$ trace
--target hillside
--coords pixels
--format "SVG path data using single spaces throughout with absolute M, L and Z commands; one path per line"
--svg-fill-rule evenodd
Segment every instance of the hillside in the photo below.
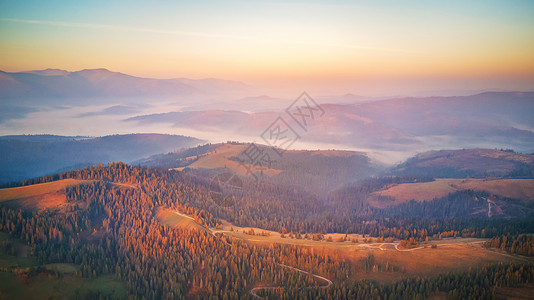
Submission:
M 466 148 L 510 148 L 518 151 L 530 153 L 534 152 L 534 123 L 531 113 L 534 109 L 534 92 L 488 92 L 469 96 L 443 97 L 397 98 L 359 103 L 343 104 L 337 103 L 336 98 L 329 98 L 330 103 L 319 103 L 325 112 L 324 116 L 314 118 L 307 128 L 305 141 L 342 145 L 346 147 L 410 153 L 435 149 Z M 176 127 L 194 128 L 209 132 L 223 133 L 230 138 L 234 134 L 251 136 L 255 138 L 269 126 L 278 115 L 279 110 L 266 110 L 262 112 L 248 112 L 218 109 L 220 110 L 174 111 L 140 115 L 126 119 L 134 125 L 171 124 Z
M 154 154 L 172 151 L 197 145 L 202 141 L 194 138 L 175 135 L 151 134 L 132 134 L 128 135 L 117 135 L 101 137 L 73 137 L 41 135 L 7 136 L 0 137 L 0 184 L 8 182 L 26 179 L 62 171 L 82 168 L 93 164 L 117 161 L 131 162 Z
M 67 199 L 65 193 L 66 188 L 78 184 L 87 183 L 87 181 L 74 179 L 65 179 L 56 181 L 26 186 L 0 189 L 0 202 L 11 207 L 20 207 L 26 209 L 38 210 L 51 209 L 53 210 L 58 209 L 67 205 Z
M 448 283 L 437 290 L 420 290 L 426 296 L 438 292 L 446 292 L 465 286 L 487 292 L 488 288 L 459 279 L 458 275 L 437 275 L 450 272 L 472 272 L 462 276 L 474 279 L 480 273 L 485 279 L 509 273 L 529 275 L 530 269 L 509 266 L 510 263 L 525 265 L 533 261 L 528 257 L 504 253 L 487 248 L 483 237 L 530 232 L 532 228 L 532 214 L 518 215 L 504 222 L 491 218 L 473 220 L 469 210 L 474 207 L 472 198 L 478 194 L 466 194 L 443 200 L 439 207 L 426 206 L 411 202 L 394 210 L 368 209 L 361 210 L 358 203 L 338 201 L 335 205 L 323 206 L 295 190 L 265 182 L 242 186 L 249 192 L 232 207 L 221 207 L 207 197 L 208 183 L 196 173 L 150 168 L 143 168 L 117 163 L 39 178 L 31 185 L 0 190 L 1 206 L 0 230 L 9 232 L 9 238 L 0 235 L 0 277 L 0 288 L 9 298 L 15 295 L 9 286 L 32 289 L 40 288 L 40 278 L 61 278 L 75 281 L 74 287 L 95 282 L 108 283 L 75 291 L 65 290 L 61 295 L 78 295 L 91 298 L 97 295 L 108 297 L 124 289 L 129 296 L 136 297 L 149 293 L 156 298 L 200 298 L 213 294 L 221 296 L 231 293 L 237 298 L 245 298 L 257 292 L 262 295 L 270 291 L 265 286 L 281 287 L 282 298 L 292 298 L 285 294 L 331 298 L 348 288 L 363 286 L 379 295 L 395 295 L 397 284 L 404 286 L 413 284 L 412 278 L 431 275 L 429 284 Z M 48 192 L 60 192 L 64 201 L 53 204 L 46 210 L 23 205 L 25 197 L 36 197 L 32 203 L 36 204 L 45 199 Z M 310 280 L 310 274 L 331 283 L 323 289 Z M 58 289 L 54 287 L 43 291 L 42 295 L 57 295 Z M 441 216 L 428 217 L 423 213 L 444 211 Z M 426 216 L 414 222 L 413 214 Z M 33 251 L 22 250 L 27 244 Z M 359 289 L 350 292 L 357 296 Z M 464 205 L 470 196 L 469 206 Z
M 207 228 L 195 222 L 194 218 L 185 214 L 179 213 L 178 211 L 163 207 L 158 207 L 155 211 L 157 219 L 161 224 L 170 226 L 181 229 L 188 230 L 195 230 L 208 232 Z
M 74 72 L 51 70 L 12 73 L 0 72 L 0 129 L 15 134 L 23 132 L 67 132 L 56 124 L 57 116 L 84 122 L 97 135 L 111 134 L 110 127 L 119 127 L 124 132 L 141 132 L 149 128 L 158 132 L 164 128 L 166 133 L 177 128 L 195 131 L 201 138 L 216 137 L 253 141 L 293 102 L 294 96 L 281 98 L 264 95 L 258 96 L 260 92 L 242 83 L 216 79 L 160 79 L 142 78 L 103 69 L 93 69 Z M 415 153 L 435 149 L 484 148 L 507 148 L 526 153 L 534 153 L 534 124 L 530 115 L 534 108 L 534 92 L 486 92 L 467 96 L 435 97 L 396 97 L 384 99 L 366 99 L 352 95 L 330 96 L 316 96 L 316 100 L 325 113 L 308 124 L 302 141 L 348 149 L 364 149 L 389 163 L 395 163 Z M 83 132 L 86 126 L 80 126 L 76 132 Z
M 405 183 L 389 185 L 385 188 L 371 194 L 367 200 L 368 202 L 377 207 L 394 206 L 411 200 L 420 201 L 429 201 L 449 195 L 459 191 L 472 190 L 480 192 L 485 192 L 492 195 L 520 200 L 524 203 L 534 203 L 534 179 L 500 179 L 496 178 L 484 179 L 459 179 L 441 178 L 431 182 L 413 183 Z M 388 200 L 380 200 L 385 198 Z
M 261 178 L 282 185 L 301 187 L 309 192 L 320 193 L 325 193 L 346 183 L 358 180 L 377 173 L 382 167 L 371 162 L 365 153 L 352 151 L 328 150 L 318 150 L 314 151 L 302 150 L 290 150 L 285 152 L 280 156 L 267 146 L 243 143 L 224 143 L 222 144 L 212 144 L 162 155 L 156 155 L 138 162 L 140 165 L 155 166 L 179 170 L 189 169 L 198 170 L 210 170 L 216 172 L 233 172 L 250 179 L 256 179 Z M 252 162 L 246 154 L 256 145 L 263 155 L 261 162 Z
M 470 177 L 499 177 L 508 176 L 513 177 L 530 176 L 534 176 L 534 155 L 528 154 L 523 154 L 500 150 L 490 149 L 466 149 L 462 150 L 445 150 L 425 152 L 409 159 L 391 170 L 394 175 L 420 176 L 461 178 Z

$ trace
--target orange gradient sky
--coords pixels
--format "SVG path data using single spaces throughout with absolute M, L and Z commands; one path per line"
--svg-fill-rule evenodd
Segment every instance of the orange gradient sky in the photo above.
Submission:
M 316 1 L 302 2 L 200 1 L 186 4 L 173 1 L 152 3 L 121 1 L 92 1 L 83 5 L 65 1 L 1 1 L 0 6 L 0 69 L 9 72 L 49 68 L 57 68 L 72 71 L 89 68 L 104 68 L 142 77 L 171 78 L 181 77 L 196 78 L 212 77 L 239 80 L 254 85 L 330 91 L 377 93 L 387 90 L 392 93 L 420 90 L 499 88 L 517 90 L 534 90 L 534 1 L 497 2 L 491 1 L 424 1 Z

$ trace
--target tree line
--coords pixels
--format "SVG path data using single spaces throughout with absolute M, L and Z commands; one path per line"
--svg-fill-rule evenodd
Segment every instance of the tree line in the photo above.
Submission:
M 130 296 L 137 298 L 165 299 L 170 298 L 235 299 L 249 298 L 248 292 L 253 286 L 268 283 L 282 289 L 263 292 L 278 298 L 322 298 L 391 299 L 425 297 L 436 291 L 443 291 L 459 298 L 490 298 L 494 293 L 493 286 L 510 286 L 532 280 L 532 266 L 493 266 L 480 273 L 451 274 L 434 279 L 414 279 L 386 285 L 356 280 L 358 272 L 397 272 L 399 267 L 375 261 L 374 257 L 368 257 L 358 263 L 332 259 L 326 254 L 316 253 L 311 249 L 288 245 L 257 246 L 221 235 L 212 235 L 208 232 L 175 228 L 160 224 L 155 215 L 156 208 L 163 205 L 194 216 L 197 221 L 207 226 L 218 226 L 220 216 L 232 216 L 238 220 L 247 212 L 255 212 L 265 224 L 272 224 L 261 209 L 273 212 L 273 207 L 267 201 L 279 193 L 281 199 L 295 202 L 290 207 L 304 200 L 303 195 L 289 189 L 264 184 L 275 189 L 261 208 L 244 205 L 241 210 L 234 208 L 221 208 L 207 199 L 207 179 L 190 173 L 139 167 L 118 163 L 59 174 L 21 183 L 26 184 L 67 178 L 88 179 L 88 183 L 66 187 L 67 206 L 53 210 L 29 211 L 3 205 L 0 209 L 0 230 L 28 243 L 39 263 L 71 263 L 81 266 L 77 276 L 92 278 L 108 274 L 125 283 Z M 409 224 L 401 219 L 362 223 L 365 227 L 350 227 L 351 218 L 345 228 L 341 223 L 330 223 L 331 229 L 352 228 L 382 236 L 395 236 L 419 239 L 435 233 L 459 235 L 465 232 L 453 230 L 454 226 L 440 223 Z M 284 227 L 291 228 L 293 232 L 318 229 L 329 230 L 318 223 L 330 215 L 315 211 L 316 219 L 296 219 L 295 223 L 287 221 L 291 216 L 291 212 L 281 215 Z M 320 282 L 310 276 L 281 267 L 277 264 L 288 265 L 330 278 L 336 283 L 328 289 L 320 288 Z M 275 211 L 286 207 L 275 201 Z M 246 215 L 240 222 L 254 222 Z M 23 272 L 21 276 L 30 276 L 31 271 Z M 465 233 L 476 235 L 481 233 L 474 231 Z M 113 183 L 124 183 L 129 185 L 118 185 Z

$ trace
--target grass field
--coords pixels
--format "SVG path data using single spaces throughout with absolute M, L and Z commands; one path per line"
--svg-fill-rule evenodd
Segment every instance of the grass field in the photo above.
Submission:
M 356 234 L 325 234 L 323 240 L 317 241 L 287 237 L 282 237 L 280 233 L 259 228 L 241 227 L 222 221 L 222 228 L 208 228 L 196 223 L 192 217 L 168 208 L 158 207 L 155 213 L 160 223 L 179 228 L 205 231 L 214 234 L 222 234 L 259 245 L 268 246 L 275 243 L 295 245 L 302 247 L 311 253 L 324 253 L 336 260 L 350 260 L 356 263 L 373 253 L 377 263 L 398 266 L 399 272 L 360 272 L 357 279 L 367 279 L 385 282 L 416 276 L 430 276 L 453 271 L 462 271 L 490 264 L 512 262 L 534 262 L 534 258 L 525 258 L 487 249 L 481 246 L 485 239 L 463 238 L 438 240 L 424 243 L 413 249 L 398 249 L 398 241 L 389 242 L 377 242 L 375 237 L 372 242 L 364 243 L 363 236 Z M 74 298 L 78 295 L 86 295 L 97 292 L 113 297 L 122 297 L 125 293 L 124 285 L 109 276 L 104 276 L 93 279 L 80 278 L 76 274 L 79 266 L 68 264 L 51 264 L 43 266 L 51 272 L 44 272 L 31 278 L 29 282 L 10 272 L 0 272 L 0 299 L 29 299 L 28 295 L 41 295 L 45 298 Z M 85 181 L 63 180 L 60 181 L 26 187 L 0 190 L 0 198 L 4 201 L 30 199 L 62 191 L 66 186 L 83 183 Z M 414 195 L 426 189 L 441 189 L 445 192 L 449 188 L 473 185 L 498 188 L 500 184 L 509 183 L 512 187 L 516 184 L 528 188 L 531 181 L 515 180 L 506 183 L 504 179 L 496 180 L 458 179 L 439 179 L 430 186 L 421 183 L 414 189 L 407 188 L 404 195 Z M 11 240 L 16 247 L 16 254 L 0 253 L 0 267 L 26 268 L 36 265 L 36 261 L 29 255 L 27 247 L 21 241 Z M 0 243 L 9 238 L 7 234 L 0 234 Z M 60 273 L 62 278 L 57 278 L 53 273 Z M 354 238 L 358 238 L 358 243 L 350 242 Z M 407 184 L 403 184 L 388 188 L 393 189 Z M 349 241 L 340 241 L 346 236 Z M 248 234 L 253 229 L 254 235 Z M 327 241 L 330 236 L 332 241 Z
M 214 152 L 210 152 L 208 155 L 202 157 L 187 167 L 190 168 L 198 168 L 209 169 L 226 168 L 240 175 L 249 175 L 247 167 L 243 166 L 238 162 L 228 159 L 235 156 L 237 156 L 241 151 L 245 150 L 248 145 L 242 145 L 222 144 Z M 277 174 L 281 172 L 281 170 L 267 168 L 263 170 L 264 175 L 272 176 Z M 252 170 L 254 170 L 254 167 L 246 164 Z M 177 168 L 177 170 L 182 170 L 185 168 Z
M 348 259 L 356 263 L 372 254 L 373 254 L 377 263 L 393 265 L 401 269 L 397 272 L 361 272 L 358 276 L 362 279 L 378 280 L 387 282 L 415 276 L 432 276 L 453 271 L 464 271 L 470 268 L 475 268 L 490 264 L 512 262 L 529 262 L 534 263 L 534 259 L 514 256 L 499 252 L 489 250 L 481 246 L 485 239 L 466 238 L 446 239 L 422 244 L 413 249 L 401 250 L 397 249 L 398 241 L 391 243 L 363 243 L 360 237 L 358 244 L 350 241 L 336 242 L 335 237 L 333 243 L 325 240 L 317 241 L 300 239 L 284 238 L 274 234 L 268 237 L 248 235 L 240 232 L 241 228 L 234 228 L 234 232 L 224 232 L 223 234 L 242 239 L 252 243 L 267 245 L 274 243 L 290 244 L 308 248 L 311 253 L 319 253 L 328 254 L 332 259 L 339 260 Z M 344 236 L 344 234 L 327 234 L 324 238 Z M 436 248 L 431 247 L 436 244 Z
M 0 189 L 0 202 L 18 199 L 29 198 L 29 197 L 38 196 L 45 194 L 59 191 L 63 190 L 68 186 L 74 185 L 87 182 L 83 180 L 71 179 L 64 179 L 61 180 L 45 183 L 38 184 L 19 187 L 9 188 Z
M 372 254 L 374 255 L 377 263 L 395 265 L 401 269 L 397 272 L 363 272 L 357 275 L 363 279 L 377 280 L 387 282 L 415 276 L 432 276 L 453 271 L 464 271 L 470 268 L 481 267 L 488 264 L 514 262 L 529 262 L 534 263 L 534 258 L 525 258 L 487 249 L 481 245 L 486 239 L 470 238 L 454 238 L 432 241 L 424 243 L 413 249 L 401 249 L 397 248 L 399 240 L 391 243 L 377 242 L 375 237 L 371 243 L 364 243 L 362 235 L 352 234 L 347 235 L 348 241 L 338 241 L 339 238 L 343 238 L 346 234 L 324 234 L 324 240 L 317 241 L 306 239 L 289 238 L 287 233 L 283 239 L 280 233 L 252 227 L 240 227 L 222 220 L 223 228 L 204 228 L 215 234 L 222 234 L 256 244 L 266 246 L 276 243 L 295 245 L 306 248 L 312 253 L 320 253 L 327 254 L 333 259 L 343 260 L 348 259 L 356 263 Z M 167 225 L 182 226 L 191 226 L 186 224 L 194 221 L 179 213 L 177 217 L 170 217 L 166 219 Z M 358 238 L 358 243 L 351 242 L 352 238 Z M 248 234 L 253 228 L 255 235 Z M 327 241 L 328 237 L 332 237 L 332 241 Z
M 431 200 L 445 196 L 456 191 L 469 190 L 485 191 L 499 196 L 519 199 L 526 202 L 534 201 L 534 179 L 458 179 L 445 178 L 437 179 L 433 182 L 413 183 L 406 183 L 390 186 L 385 189 L 374 193 L 368 198 L 368 202 L 372 205 L 378 207 L 383 207 L 387 205 L 396 205 L 413 199 L 417 201 Z M 379 200 L 377 196 L 388 196 L 394 198 L 396 201 L 388 201 L 387 204 Z
M 14 201 L 13 203 L 20 207 L 31 209 L 36 209 L 41 210 L 51 208 L 56 208 L 66 204 L 65 188 L 69 186 L 75 185 L 87 182 L 88 181 L 73 179 L 65 179 L 61 180 L 45 183 L 19 187 L 0 189 L 0 202 Z
M 3 202 L 7 204 L 28 209 L 34 209 L 39 210 L 60 208 L 67 203 L 65 192 L 65 189 L 70 186 L 92 182 L 94 181 L 92 180 L 64 179 L 51 182 L 12 188 L 8 188 L 0 189 L 0 202 Z M 125 183 L 110 183 L 118 187 L 131 188 L 137 188 L 137 186 Z
M 189 229 L 204 231 L 210 231 L 205 227 L 196 223 L 193 218 L 184 214 L 179 213 L 178 211 L 167 208 L 160 207 L 156 209 L 156 215 L 158 219 L 161 224 L 171 226 L 176 228 Z

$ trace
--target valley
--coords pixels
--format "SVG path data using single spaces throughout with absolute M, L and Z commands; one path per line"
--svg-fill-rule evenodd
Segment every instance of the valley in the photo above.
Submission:
M 399 233 L 387 233 L 380 229 L 380 235 L 364 229 L 360 234 L 294 230 L 289 222 L 280 231 L 254 226 L 244 226 L 226 221 L 222 216 L 235 210 L 246 209 L 246 202 L 238 201 L 235 207 L 218 208 L 207 197 L 207 184 L 199 172 L 138 168 L 120 163 L 108 166 L 98 166 L 88 169 L 69 172 L 28 182 L 25 186 L 0 189 L 0 197 L 3 201 L 2 212 L 3 228 L 19 228 L 17 222 L 26 222 L 13 212 L 19 209 L 35 212 L 27 216 L 35 220 L 52 218 L 65 225 L 50 228 L 45 235 L 36 228 L 32 242 L 39 251 L 46 251 L 61 241 L 70 238 L 79 248 L 70 248 L 67 244 L 59 243 L 60 247 L 76 256 L 94 243 L 100 243 L 98 259 L 109 261 L 99 267 L 67 258 L 42 261 L 64 263 L 64 270 L 77 270 L 74 274 L 64 273 L 63 277 L 99 279 L 109 273 L 106 269 L 111 257 L 131 257 L 132 252 L 109 247 L 113 244 L 122 245 L 124 237 L 136 238 L 147 251 L 174 249 L 160 246 L 152 249 L 152 241 L 165 246 L 170 240 L 166 238 L 158 242 L 162 233 L 179 235 L 178 241 L 195 255 L 211 255 L 214 251 L 196 252 L 195 247 L 215 243 L 217 256 L 229 258 L 238 255 L 265 253 L 249 266 L 254 270 L 264 270 L 266 265 L 269 269 L 269 280 L 253 273 L 247 276 L 248 287 L 241 287 L 243 292 L 260 297 L 273 293 L 281 295 L 298 291 L 315 294 L 329 293 L 342 282 L 368 280 L 387 285 L 422 276 L 431 280 L 440 280 L 438 274 L 479 270 L 496 263 L 511 264 L 532 263 L 531 259 L 486 248 L 488 238 L 480 238 L 477 227 L 473 227 L 474 233 L 454 231 L 426 232 L 425 226 L 414 230 L 400 229 Z M 203 277 L 193 277 L 196 282 L 189 286 L 173 290 L 177 293 L 184 293 L 190 297 L 207 294 Z M 45 203 L 51 192 L 61 195 L 64 201 L 45 207 L 28 206 L 24 204 L 29 198 L 34 203 Z M 99 284 L 82 293 L 114 294 L 103 284 Z M 280 275 L 298 286 L 304 284 L 305 289 L 293 289 L 286 281 L 279 281 Z M 46 271 L 23 272 L 35 279 Z M 246 180 L 244 198 L 253 197 L 251 191 Z M 204 256 L 203 263 L 196 262 L 192 271 L 211 260 Z M 169 256 L 176 249 L 160 256 L 166 257 L 164 265 L 173 260 Z M 8 267 L 10 275 L 24 264 Z M 189 244 L 192 239 L 199 239 L 206 242 Z M 328 287 L 319 282 L 322 278 L 329 281 Z M 70 225 L 73 220 L 79 226 L 77 230 Z M 13 245 L 14 239 L 9 237 L 7 245 Z M 121 288 L 110 283 L 114 292 Z M 116 281 L 129 273 L 121 272 Z M 141 229 L 144 224 L 151 224 L 149 229 Z M 127 289 L 132 289 L 132 283 L 126 282 Z M 129 222 L 129 226 L 123 227 L 121 222 Z M 74 240 L 71 231 L 78 232 Z M 295 261 L 292 253 L 299 253 Z M 281 254 L 272 256 L 272 250 Z M 37 289 L 34 283 L 25 283 Z M 128 234 L 118 234 L 117 229 Z M 158 226 L 149 220 L 157 220 Z M 362 224 L 374 224 L 365 220 Z
M 293 234 L 289 235 L 253 227 L 239 227 L 223 220 L 222 225 L 215 228 L 208 228 L 195 223 L 194 219 L 177 211 L 173 211 L 178 217 L 171 221 L 167 218 L 159 218 L 162 224 L 188 230 L 206 230 L 213 234 L 220 234 L 266 247 L 275 243 L 293 245 L 306 248 L 313 253 L 320 253 L 328 255 L 337 261 L 347 259 L 356 263 L 372 254 L 378 263 L 395 265 L 400 270 L 384 277 L 380 274 L 371 274 L 364 272 L 356 274 L 358 278 L 390 281 L 417 276 L 434 276 L 437 269 L 439 273 L 462 271 L 494 263 L 534 263 L 534 258 L 517 255 L 513 256 L 502 252 L 489 249 L 482 246 L 489 239 L 473 238 L 447 238 L 419 243 L 416 247 L 404 248 L 399 248 L 400 241 L 396 240 L 386 241 L 379 237 L 363 236 L 359 234 L 343 234 L 337 233 L 321 234 L 320 240 L 314 240 L 314 234 L 310 233 L 305 238 L 301 234 L 297 237 Z
M 145 218 L 151 215 L 162 225 L 161 232 L 167 232 L 173 228 L 185 236 L 218 241 L 220 247 L 232 249 L 236 246 L 258 252 L 286 249 L 281 251 L 297 251 L 300 256 L 310 256 L 316 259 L 326 259 L 323 266 L 342 264 L 350 281 L 370 280 L 378 284 L 389 285 L 415 278 L 423 277 L 429 280 L 439 280 L 441 274 L 469 272 L 475 272 L 496 264 L 533 264 L 533 258 L 488 247 L 489 238 L 473 237 L 457 232 L 451 238 L 446 231 L 439 234 L 418 236 L 410 234 L 409 240 L 402 240 L 391 236 L 349 233 L 336 233 L 276 231 L 250 226 L 239 226 L 222 219 L 213 222 L 209 214 L 177 202 L 169 202 L 162 206 L 149 205 L 151 211 Z M 3 206 L 2 210 L 18 208 L 44 212 L 52 212 L 59 217 L 66 212 L 78 214 L 95 209 L 94 202 L 87 203 L 84 197 L 74 196 L 86 192 L 99 194 L 101 190 L 111 194 L 107 200 L 128 195 L 142 201 L 152 198 L 157 203 L 161 201 L 154 198 L 153 184 L 142 183 L 129 175 L 124 176 L 118 175 L 139 172 L 126 165 L 119 164 L 108 167 L 97 167 L 91 170 L 66 173 L 60 175 L 63 179 L 11 188 L 0 189 L 0 198 L 11 205 Z M 88 266 L 69 262 L 42 265 L 29 255 L 17 251 L 15 256 L 30 260 L 29 264 L 23 260 L 9 267 L 11 274 L 25 266 L 35 266 L 39 271 L 35 274 L 21 272 L 33 280 L 20 283 L 20 277 L 5 277 L 11 288 L 4 284 L 2 290 L 14 295 L 9 291 L 23 284 L 44 294 L 55 295 L 58 288 L 46 289 L 38 283 L 38 278 L 49 272 L 60 275 L 63 280 L 73 280 L 71 286 L 81 286 L 75 292 L 87 295 L 94 293 L 102 295 L 120 295 L 123 289 L 121 281 L 103 274 L 89 277 L 94 279 L 86 279 L 83 272 Z M 280 259 L 261 261 L 252 268 L 269 266 L 291 278 L 303 278 L 306 283 L 300 288 L 307 293 L 324 293 L 342 282 L 339 272 L 329 267 L 322 269 L 304 262 Z M 259 279 L 246 289 L 249 295 L 256 297 L 274 294 L 284 294 L 294 290 L 285 283 Z M 80 232 L 82 240 L 96 241 L 112 234 L 110 225 L 113 219 L 109 217 L 98 217 L 85 232 Z M 34 203 L 46 203 L 51 193 L 59 193 L 65 200 L 44 206 L 27 206 L 28 198 Z M 18 245 L 13 249 L 24 249 L 24 241 L 8 237 L 8 245 Z M 190 291 L 191 295 L 203 295 L 202 283 Z M 167 180 L 177 175 L 183 176 L 182 171 L 166 171 Z M 402 183 L 398 186 L 414 184 L 429 184 L 431 181 L 422 183 Z M 63 235 L 51 234 L 52 239 L 61 239 Z M 5 254 L 9 261 L 15 261 Z M 115 169 L 131 171 L 111 171 Z M 448 185 L 452 180 L 445 179 Z
M 534 202 L 533 155 L 493 149 L 444 150 L 421 153 L 393 166 L 382 163 L 359 151 L 289 149 L 279 156 L 274 148 L 259 144 L 236 142 L 197 144 L 199 140 L 180 136 L 131 135 L 92 139 L 49 136 L 10 137 L 3 140 L 10 147 L 20 142 L 54 148 L 66 146 L 73 154 L 81 145 L 126 145 L 139 148 L 115 154 L 131 158 L 147 155 L 130 163 L 93 164 L 89 167 L 69 167 L 63 172 L 4 184 L 0 191 L 0 274 L 4 280 L 0 287 L 1 296 L 25 298 L 23 288 L 51 297 L 113 298 L 140 297 L 148 292 L 151 298 L 204 298 L 210 295 L 229 295 L 233 298 L 365 298 L 370 295 L 400 296 L 445 299 L 458 293 L 483 295 L 530 294 L 528 277 L 534 274 L 534 222 Z M 259 164 L 246 161 L 253 153 L 277 158 Z M 181 147 L 170 152 L 151 155 L 150 143 L 162 147 Z M 499 288 L 490 288 L 488 277 L 499 283 Z M 61 283 L 68 283 L 70 288 L 61 291 Z
M 435 167 L 415 177 L 400 167 L 416 163 L 423 156 L 417 156 L 400 165 L 389 169 L 368 159 L 363 152 L 330 150 L 288 150 L 256 179 L 238 161 L 253 146 L 262 151 L 270 151 L 266 146 L 230 142 L 203 145 L 149 157 L 138 162 L 146 167 L 117 163 L 92 167 L 28 180 L 0 189 L 1 229 L 8 229 L 12 234 L 4 236 L 3 249 L 6 284 L 0 286 L 1 291 L 13 297 L 21 284 L 47 295 L 57 295 L 57 288 L 46 289 L 39 283 L 50 274 L 72 281 L 71 286 L 79 288 L 64 293 L 107 296 L 145 292 L 136 288 L 157 283 L 133 283 L 131 277 L 156 271 L 123 269 L 125 262 L 148 258 L 158 261 L 160 274 L 166 274 L 162 266 L 189 264 L 178 277 L 157 284 L 169 285 L 167 290 L 188 298 L 203 297 L 217 288 L 204 285 L 208 280 L 227 285 L 231 282 L 220 275 L 220 263 L 210 258 L 213 253 L 226 267 L 225 276 L 233 276 L 240 283 L 239 292 L 254 297 L 285 297 L 289 295 L 329 295 L 350 283 L 356 286 L 366 281 L 385 289 L 392 285 L 407 284 L 417 278 L 439 282 L 448 274 L 476 273 L 494 266 L 531 266 L 534 262 L 521 234 L 533 232 L 533 179 L 520 177 L 452 178 L 433 177 L 431 173 L 445 174 Z M 230 172 L 239 177 L 239 193 L 228 195 L 233 199 L 230 206 L 220 206 L 211 193 L 213 176 Z M 530 157 L 492 150 L 493 164 L 481 158 L 487 171 L 521 156 L 520 164 L 531 165 Z M 512 246 L 491 247 L 500 235 L 515 240 Z M 477 155 L 481 150 L 446 152 L 446 157 Z M 444 287 L 435 290 L 425 290 L 425 295 L 441 295 L 439 291 L 452 292 Z M 139 258 L 131 244 L 139 245 L 145 254 Z M 247 267 L 232 263 L 236 261 L 250 261 Z M 192 259 L 182 261 L 184 248 Z M 98 264 L 91 263 L 83 257 L 92 257 Z M 185 282 L 180 276 L 194 276 Z M 407 172 L 396 176 L 391 172 Z M 487 172 L 478 165 L 478 172 Z M 361 288 L 349 293 L 359 294 Z
M 249 300 L 253 299 L 390 300 L 534 300 L 534 30 L 534 1 L 328 1 L 324 0 L 302 1 L 45 1 L 0 1 L 0 300 L 120 300 Z

